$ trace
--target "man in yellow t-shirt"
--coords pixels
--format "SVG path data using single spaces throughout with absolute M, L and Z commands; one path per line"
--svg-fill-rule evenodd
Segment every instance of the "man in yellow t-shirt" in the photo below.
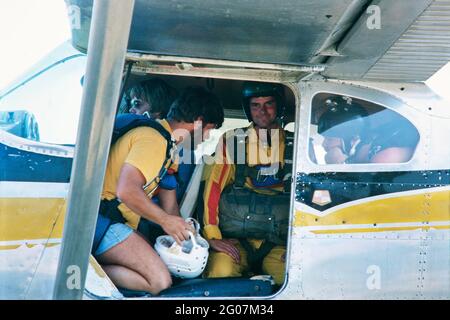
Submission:
M 141 217 L 159 224 L 164 231 L 178 242 L 188 239 L 191 226 L 180 217 L 174 190 L 159 189 L 160 207 L 150 200 L 152 193 L 158 186 L 158 176 L 163 165 L 169 166 L 170 161 L 166 161 L 166 152 L 167 140 L 156 130 L 149 127 L 138 127 L 129 131 L 117 140 L 110 150 L 102 195 L 102 199 L 120 199 L 121 204 L 118 208 L 126 223 L 115 223 L 110 226 L 94 252 L 95 256 L 111 279 L 118 287 L 157 294 L 172 285 L 171 277 L 167 268 L 158 255 L 145 239 L 135 232 Z M 209 131 L 222 125 L 224 118 L 222 106 L 214 94 L 200 87 L 189 87 L 173 103 L 166 119 L 159 122 L 170 133 L 177 143 L 191 139 L 196 143 L 208 138 Z

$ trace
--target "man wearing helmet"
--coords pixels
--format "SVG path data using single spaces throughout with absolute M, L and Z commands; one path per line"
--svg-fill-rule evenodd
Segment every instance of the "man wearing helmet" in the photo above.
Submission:
M 386 110 L 379 112 L 377 116 L 388 119 L 385 124 L 374 128 L 370 125 L 369 116 L 366 110 L 351 98 L 346 96 L 339 98 L 326 100 L 327 109 L 320 117 L 318 124 L 318 133 L 325 137 L 322 146 L 326 152 L 324 161 L 328 164 L 353 163 L 401 163 L 410 160 L 413 154 L 419 139 L 417 131 L 407 120 L 393 112 Z
M 285 164 L 285 144 L 286 134 L 279 122 L 283 116 L 284 104 L 284 91 L 281 85 L 267 83 L 245 82 L 243 86 L 243 107 L 246 115 L 251 123 L 249 127 L 229 131 L 222 136 L 216 150 L 215 161 L 210 168 L 210 174 L 205 182 L 204 201 L 204 234 L 212 249 L 204 276 L 211 278 L 249 276 L 253 274 L 270 274 L 278 285 L 283 284 L 287 233 L 288 227 L 290 171 Z
M 320 117 L 318 125 L 318 133 L 325 137 L 322 145 L 325 151 L 325 163 L 330 164 L 365 162 L 362 158 L 364 153 L 367 153 L 363 135 L 367 125 L 366 117 L 367 113 L 364 108 L 353 102 L 351 98 L 347 97 L 340 98 L 342 99 L 327 100 L 326 104 L 328 108 Z

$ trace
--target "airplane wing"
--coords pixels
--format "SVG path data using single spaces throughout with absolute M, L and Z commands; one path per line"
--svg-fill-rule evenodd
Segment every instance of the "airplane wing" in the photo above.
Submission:
M 171 1 L 146 0 L 136 0 L 128 48 L 129 52 L 137 52 L 150 54 L 264 63 L 299 66 L 312 65 L 324 65 L 322 75 L 332 78 L 360 80 L 425 81 L 450 60 L 450 0 L 286 0 L 274 2 L 270 0 L 240 1 L 221 0 L 217 1 L 175 0 Z M 93 0 L 66 0 L 72 20 L 72 44 L 81 51 L 86 51 Z
M 329 66 L 326 75 L 336 78 L 371 80 L 385 80 L 410 82 L 427 80 L 450 60 L 450 1 L 446 0 L 433 1 L 402 0 L 398 1 L 377 1 L 381 10 L 381 29 L 368 29 L 367 24 L 367 14 L 363 15 L 352 27 L 343 40 L 339 43 L 337 51 L 342 56 L 330 58 L 327 62 Z

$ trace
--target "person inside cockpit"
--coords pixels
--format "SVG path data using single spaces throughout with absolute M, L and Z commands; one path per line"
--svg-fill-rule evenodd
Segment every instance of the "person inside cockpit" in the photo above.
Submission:
M 351 98 L 345 96 L 340 98 L 329 99 L 326 101 L 327 109 L 320 117 L 318 123 L 318 133 L 324 137 L 322 145 L 326 153 L 325 160 L 326 164 L 359 163 L 403 163 L 409 161 L 413 155 L 419 139 L 419 134 L 412 124 L 403 117 L 392 111 L 386 109 L 370 116 L 365 109 Z M 373 125 L 375 117 L 381 124 Z
M 329 99 L 326 101 L 327 109 L 321 116 L 318 123 L 318 133 L 324 137 L 322 145 L 325 151 L 325 163 L 330 164 L 364 162 L 362 158 L 362 147 L 366 148 L 364 138 L 364 131 L 367 126 L 366 120 L 368 115 L 364 108 L 348 99 L 343 98 L 341 99 Z

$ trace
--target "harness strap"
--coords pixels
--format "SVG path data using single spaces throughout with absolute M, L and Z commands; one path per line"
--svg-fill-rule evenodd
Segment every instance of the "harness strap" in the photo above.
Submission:
M 257 180 L 260 178 L 261 172 L 259 168 L 253 167 L 249 167 L 247 163 L 246 150 L 246 145 L 248 141 L 247 128 L 242 128 L 238 130 L 244 130 L 244 134 L 234 134 L 234 148 L 232 157 L 236 166 L 236 169 L 234 185 L 235 188 L 243 188 L 247 177 Z M 282 180 L 285 192 L 290 192 L 291 177 L 286 177 L 286 173 L 290 173 L 292 169 L 293 155 L 293 135 L 286 131 L 285 136 L 285 146 L 283 158 L 284 160 L 284 166 L 282 166 L 280 162 L 277 172 L 272 176 L 278 180 Z
M 119 138 L 129 131 L 135 128 L 143 126 L 153 128 L 165 139 L 167 143 L 166 154 L 166 158 L 170 158 L 171 156 L 172 149 L 174 145 L 171 135 L 161 124 L 154 120 L 150 119 L 145 116 L 132 114 L 121 114 L 116 117 L 111 141 L 111 145 L 115 144 Z
M 237 166 L 236 164 L 236 171 L 235 178 L 234 187 L 239 188 L 243 188 L 245 183 L 246 177 L 246 173 L 245 175 L 246 170 L 246 166 L 242 164 L 238 164 Z
M 236 170 L 234 186 L 238 188 L 243 188 L 244 186 L 247 175 L 246 174 L 247 165 L 246 154 L 246 146 L 248 139 L 247 132 L 247 128 L 243 128 L 243 134 L 235 134 L 233 138 L 234 138 L 234 148 L 232 157 L 235 165 L 236 165 Z
M 247 253 L 247 259 L 249 270 L 257 274 L 262 274 L 262 263 L 264 259 L 275 246 L 273 242 L 268 241 L 264 241 L 258 249 L 254 249 L 248 240 L 240 237 L 239 241 Z
M 120 204 L 116 198 L 111 200 L 102 199 L 100 203 L 99 212 L 96 225 L 93 244 L 91 253 L 95 253 L 107 231 L 112 224 L 119 223 L 125 223 L 126 221 L 123 217 L 118 207 Z
M 118 207 L 120 203 L 117 198 L 115 198 L 111 200 L 107 200 L 105 199 L 101 200 L 99 213 L 109 219 L 114 223 L 125 223 L 126 221 L 123 217 Z

